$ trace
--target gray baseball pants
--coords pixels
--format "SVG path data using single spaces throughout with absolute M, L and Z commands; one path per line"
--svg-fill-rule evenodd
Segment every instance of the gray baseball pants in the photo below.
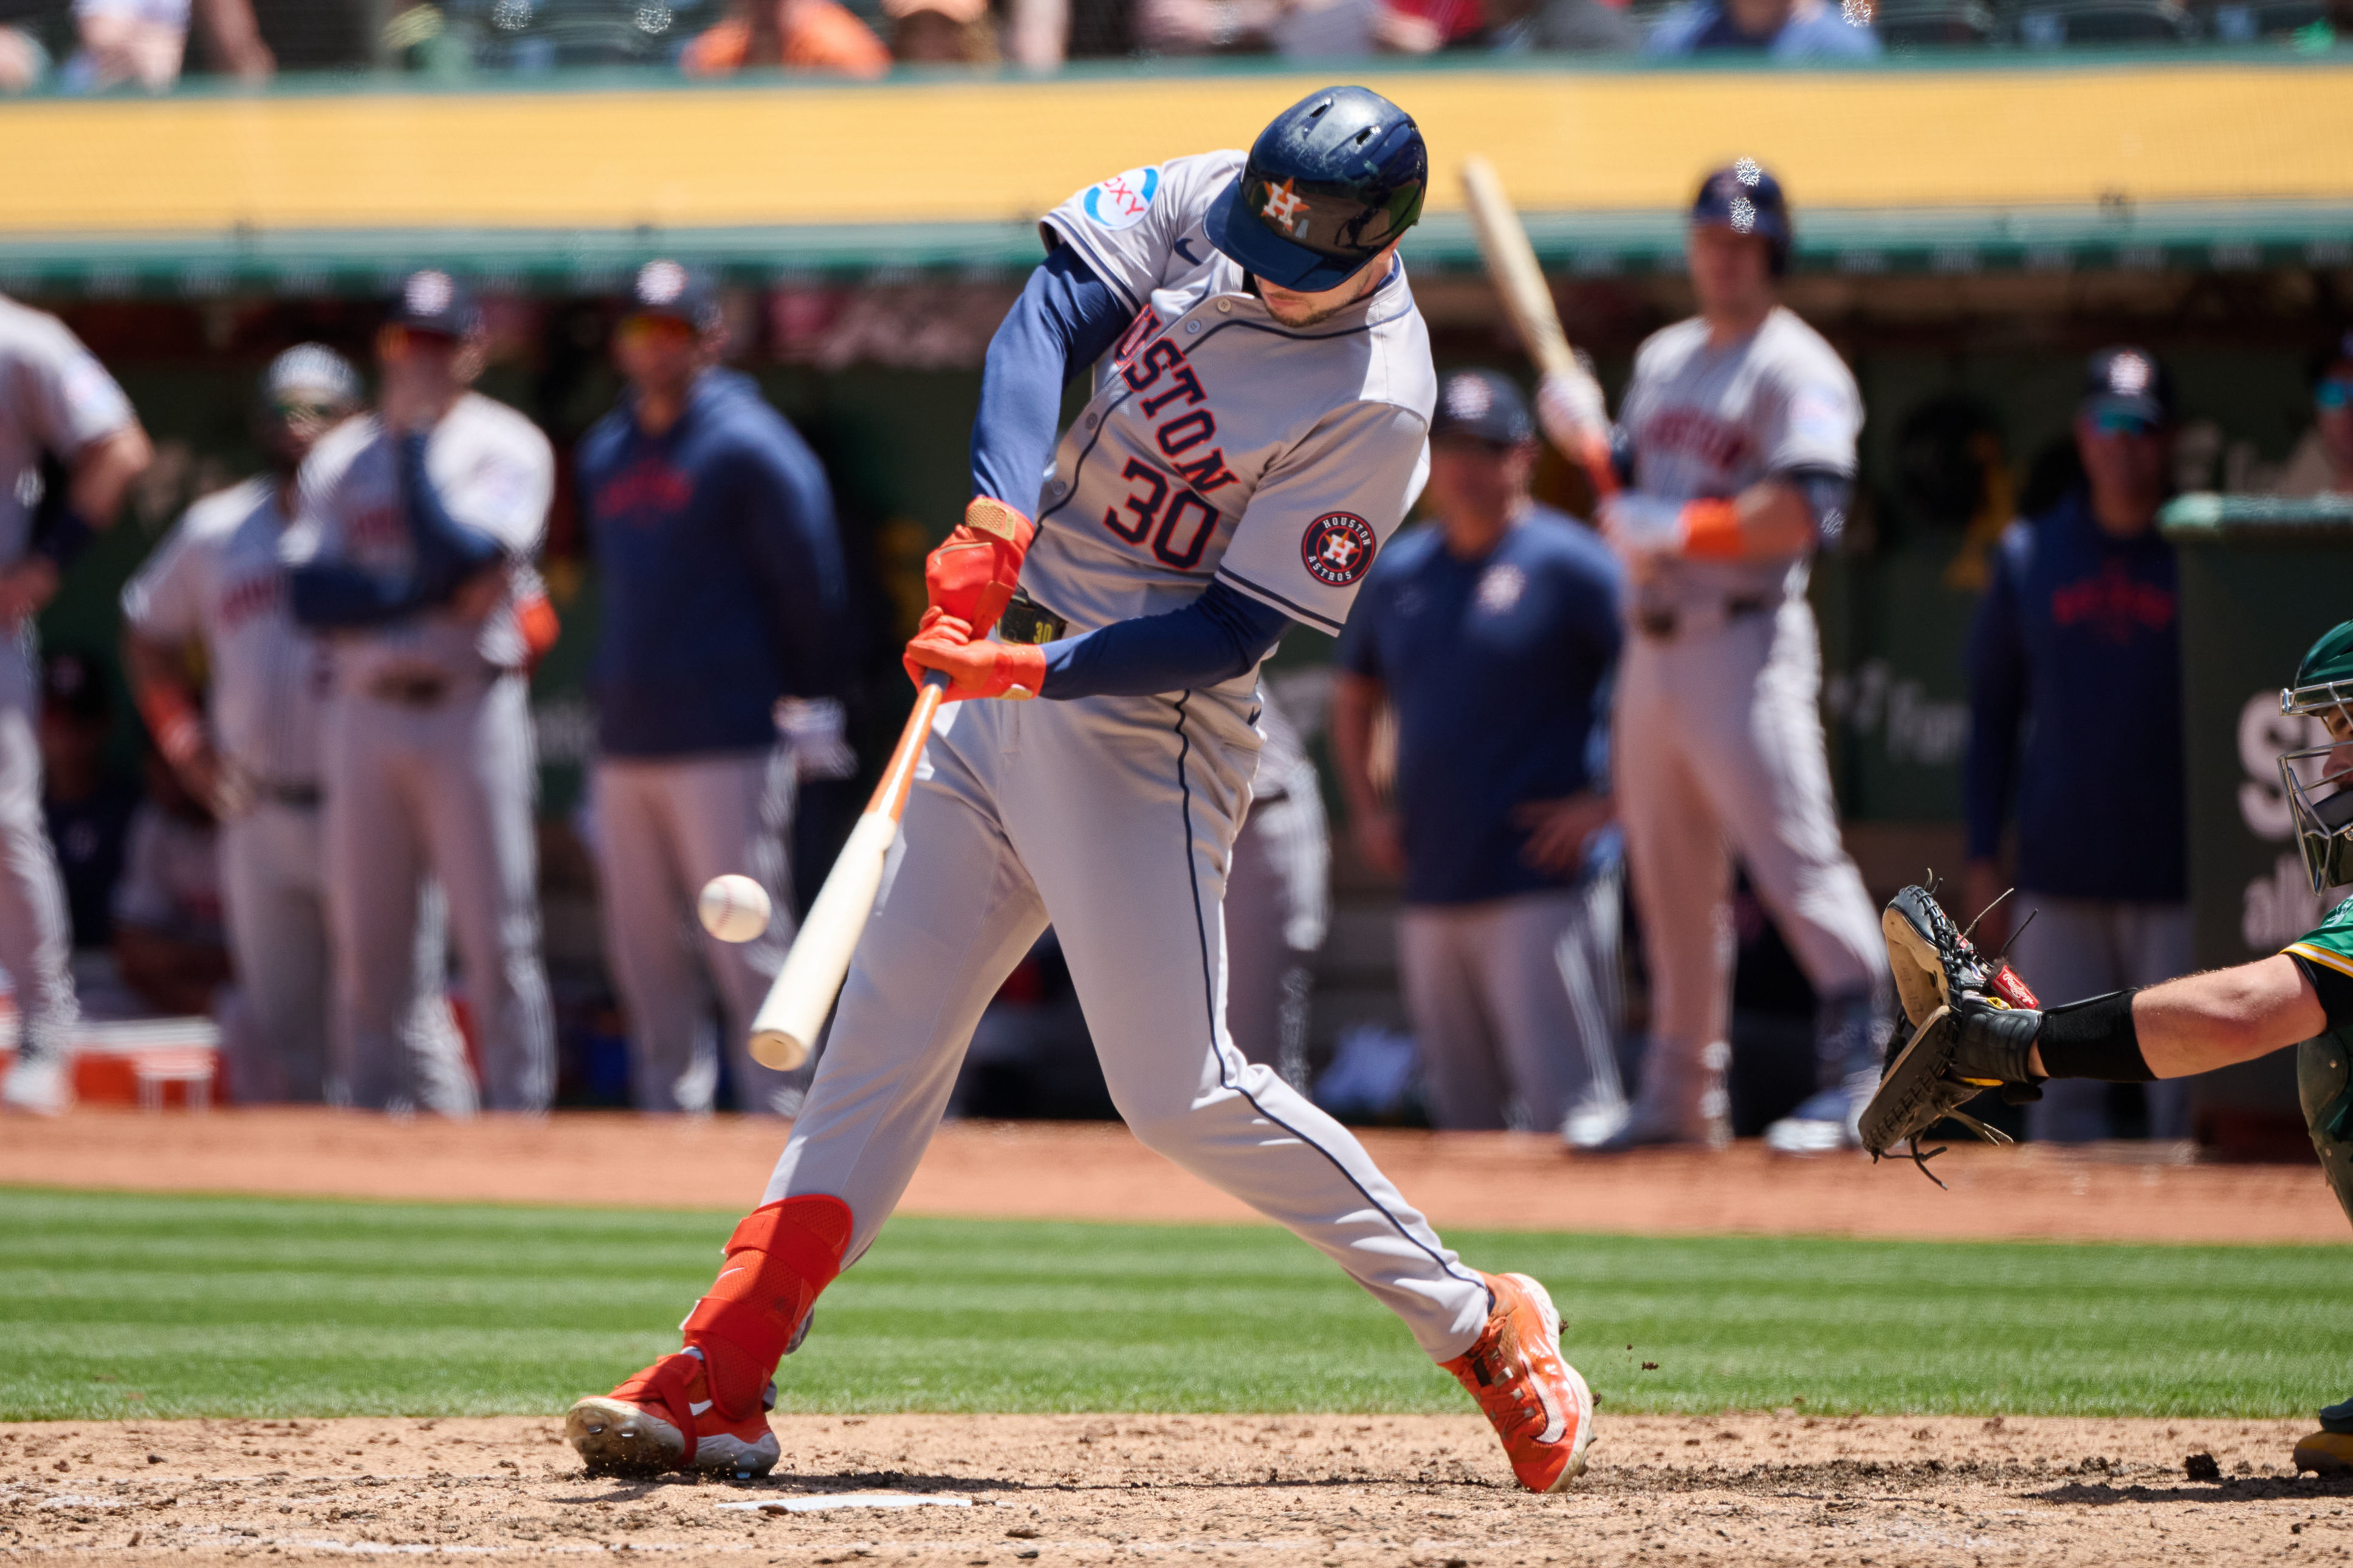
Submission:
M 1734 948 L 1728 910 L 1735 855 L 1820 997 L 1888 994 L 1884 943 L 1874 908 L 1840 836 L 1819 710 L 1820 650 L 1813 616 L 1804 600 L 1791 597 L 1772 612 L 1697 621 L 1665 637 L 1633 632 L 1621 662 L 1613 721 L 1614 785 L 1652 987 L 1650 1061 L 1680 1077 L 1696 1073 L 1703 1052 L 1726 1037 Z
M 634 1104 L 643 1110 L 704 1112 L 712 1108 L 718 1056 L 708 1025 L 705 981 L 717 992 L 738 1102 L 745 1111 L 788 1115 L 797 1110 L 812 1068 L 784 1074 L 754 1062 L 748 1051 L 750 1026 L 795 934 L 786 838 L 790 827 L 796 784 L 790 752 L 780 746 L 770 751 L 670 759 L 603 758 L 592 776 L 596 846 L 608 960 L 630 1023 Z M 702 931 L 693 909 L 702 886 L 723 872 L 750 876 L 769 894 L 774 910 L 767 932 L 747 944 L 726 943 Z
M 477 1035 L 487 1109 L 533 1113 L 547 1109 L 554 1085 L 553 1014 L 540 954 L 533 811 L 536 778 L 525 683 L 519 675 L 502 674 L 424 706 L 394 703 L 364 693 L 337 693 L 323 713 L 325 867 L 338 1006 L 356 1073 L 393 1057 L 414 995 L 420 883 L 430 873 L 443 890 Z
M 264 797 L 249 811 L 220 825 L 219 858 L 226 921 L 244 1015 L 239 1029 L 224 1032 L 232 1092 L 239 1102 L 336 1103 L 374 1110 L 413 1108 L 449 1116 L 471 1115 L 476 1095 L 441 988 L 447 924 L 441 897 L 429 884 L 420 900 L 409 984 L 412 1003 L 394 1048 L 354 1059 L 343 1038 L 330 1006 L 332 963 L 327 919 L 322 811 Z
M 2021 889 L 2010 900 L 2014 936 L 2009 961 L 2042 1001 L 2054 1005 L 2129 987 L 2151 985 L 2190 973 L 2194 967 L 2190 910 L 2187 904 L 2059 898 Z M 2042 1098 L 2024 1108 L 2029 1138 L 2075 1143 L 2111 1136 L 2107 1083 L 2073 1079 L 2042 1083 Z M 2149 1137 L 2178 1141 L 2190 1137 L 2189 1079 L 2146 1083 Z
M 974 1027 L 999 985 L 1051 918 L 1114 1103 L 1139 1141 L 1288 1227 L 1333 1259 L 1401 1319 L 1433 1359 L 1459 1356 L 1480 1334 L 1491 1304 L 1482 1276 L 1460 1263 L 1346 1131 L 1265 1067 L 1244 1061 L 1224 1027 L 1226 947 L 1220 904 L 1259 741 L 1242 709 L 1204 693 L 1183 697 L 962 702 L 943 710 L 889 860 L 878 905 L 857 950 L 824 1056 L 763 1202 L 818 1193 L 841 1198 L 853 1213 L 849 1258 L 869 1246 L 902 1194 L 944 1111 Z
M 42 811 L 42 769 L 33 717 L 35 700 L 25 695 L 23 681 L 9 681 L 5 689 L 11 700 L 0 699 L 0 960 L 13 986 L 19 1017 L 18 1055 L 27 1060 L 69 1051 L 79 1014 L 69 966 L 71 941 L 62 883 Z
M 1562 1131 L 1572 1109 L 1614 1107 L 1624 1100 L 1614 1051 L 1620 1013 L 1619 876 L 1614 870 L 1588 878 L 1576 887 L 1460 905 L 1409 904 L 1399 912 L 1398 952 L 1405 994 L 1423 1065 L 1424 1091 L 1434 1126 L 1441 1130 Z

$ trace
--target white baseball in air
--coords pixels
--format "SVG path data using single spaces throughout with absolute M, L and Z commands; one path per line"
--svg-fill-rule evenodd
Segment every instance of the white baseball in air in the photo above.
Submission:
M 755 879 L 740 874 L 723 874 L 712 879 L 702 889 L 698 902 L 698 915 L 705 930 L 720 940 L 734 943 L 749 942 L 765 932 L 772 915 L 772 903 L 766 892 Z

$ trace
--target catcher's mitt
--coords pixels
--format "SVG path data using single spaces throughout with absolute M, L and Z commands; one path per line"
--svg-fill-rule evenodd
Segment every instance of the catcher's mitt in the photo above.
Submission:
M 1911 1157 L 1925 1170 L 1927 1157 L 1919 1148 L 1919 1136 L 1941 1119 L 1952 1119 L 1990 1142 L 2010 1142 L 2008 1136 L 1958 1110 L 1987 1088 L 2000 1087 L 2017 1099 L 2038 1098 L 2022 1064 L 2040 1021 L 2035 995 L 2006 963 L 1981 956 L 1924 887 L 1903 888 L 1883 911 L 1882 925 L 1895 984 L 1912 1033 L 1884 1069 L 1879 1087 L 1859 1119 L 1862 1142 L 1874 1160 L 1909 1140 Z

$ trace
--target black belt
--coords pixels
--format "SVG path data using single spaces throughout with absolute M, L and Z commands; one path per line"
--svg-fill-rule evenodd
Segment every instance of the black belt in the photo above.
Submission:
M 290 808 L 310 810 L 320 808 L 323 799 L 323 790 L 316 784 L 262 783 L 253 785 L 255 793 L 262 798 Z
M 374 699 L 400 706 L 420 708 L 436 706 L 450 694 L 456 682 L 449 677 L 438 675 L 387 673 L 376 677 L 366 685 L 365 691 Z
M 1647 636 L 1658 638 L 1668 638 L 1676 635 L 1683 613 L 1671 607 L 1638 610 L 1635 617 L 1637 628 Z M 1745 596 L 1725 600 L 1723 606 L 1723 619 L 1727 622 L 1767 612 L 1773 607 L 1775 601 L 1763 597 Z
M 1059 640 L 1068 635 L 1069 624 L 1066 619 L 1046 609 L 1017 589 L 1015 595 L 998 619 L 997 629 L 1002 639 L 1008 643 L 1041 645 Z

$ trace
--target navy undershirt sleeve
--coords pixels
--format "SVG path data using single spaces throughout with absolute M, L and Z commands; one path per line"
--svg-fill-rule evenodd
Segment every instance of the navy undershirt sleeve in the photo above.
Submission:
M 415 545 L 417 597 L 427 605 L 446 602 L 467 578 L 503 559 L 504 548 L 494 536 L 459 521 L 449 513 L 430 479 L 426 468 L 427 435 L 413 431 L 399 438 L 399 468 L 404 502 Z
M 1021 295 L 997 330 L 987 351 L 970 448 L 974 494 L 1001 500 L 1028 516 L 1035 508 L 1045 471 L 1051 460 L 1060 423 L 1062 389 L 1072 375 L 1082 373 L 1110 351 L 1133 316 L 1112 289 L 1096 278 L 1072 247 L 1060 246 L 1032 272 Z
M 1198 600 L 1176 611 L 1124 621 L 1045 646 L 1046 671 L 1039 696 L 1058 700 L 1101 695 L 1148 695 L 1214 686 L 1250 671 L 1270 652 L 1291 624 L 1290 616 L 1214 581 Z
M 1841 543 L 1852 503 L 1853 485 L 1852 477 L 1824 468 L 1801 468 L 1778 473 L 1773 477 L 1795 488 L 1806 501 L 1814 520 L 1817 544 L 1823 549 L 1836 549 Z

